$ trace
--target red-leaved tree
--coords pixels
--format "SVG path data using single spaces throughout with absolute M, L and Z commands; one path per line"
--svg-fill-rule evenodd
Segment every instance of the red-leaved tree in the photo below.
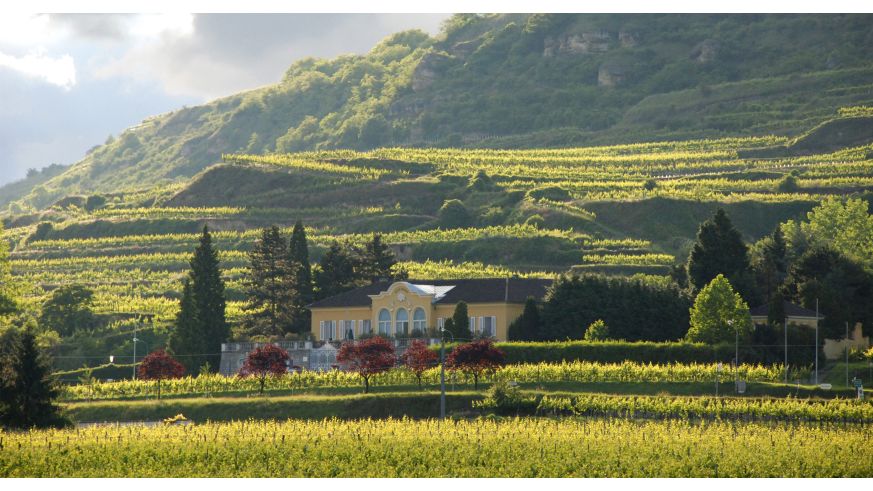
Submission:
M 161 396 L 161 381 L 165 379 L 181 378 L 185 372 L 184 366 L 169 355 L 163 349 L 159 349 L 144 357 L 138 369 L 138 375 L 141 379 L 157 381 L 158 395 L 159 400 Z
M 478 379 L 484 372 L 496 370 L 505 363 L 505 356 L 503 352 L 495 347 L 490 339 L 481 339 L 469 343 L 461 344 L 455 347 L 448 356 L 446 360 L 446 364 L 448 368 L 461 371 L 472 375 L 474 379 L 474 388 L 478 390 Z
M 342 345 L 337 356 L 337 361 L 344 364 L 348 370 L 356 372 L 363 377 L 365 387 L 365 393 L 368 393 L 370 376 L 390 370 L 396 363 L 395 349 L 392 343 L 379 336 L 356 342 L 347 342 Z
M 422 340 L 415 340 L 405 352 L 401 355 L 401 359 L 404 365 L 416 375 L 420 390 L 422 386 L 421 379 L 423 372 L 436 364 L 437 354 L 428 348 L 426 342 Z
M 256 348 L 248 354 L 243 366 L 240 371 L 240 376 L 251 376 L 258 377 L 259 381 L 259 395 L 264 393 L 263 392 L 267 376 L 281 376 L 287 372 L 287 363 L 290 358 L 286 350 L 271 344 L 264 345 L 266 346 Z

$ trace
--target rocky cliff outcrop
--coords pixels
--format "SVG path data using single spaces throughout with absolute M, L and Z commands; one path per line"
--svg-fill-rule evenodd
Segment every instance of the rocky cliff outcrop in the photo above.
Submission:
M 568 34 L 556 37 L 546 37 L 544 41 L 544 47 L 543 56 L 549 57 L 560 55 L 575 55 L 601 53 L 608 51 L 611 47 L 614 37 L 612 33 L 605 31 L 591 31 L 574 34 Z

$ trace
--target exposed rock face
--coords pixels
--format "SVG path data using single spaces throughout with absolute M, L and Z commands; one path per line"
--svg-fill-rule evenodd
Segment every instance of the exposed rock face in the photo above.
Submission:
M 710 39 L 706 39 L 695 47 L 690 54 L 690 58 L 694 60 L 698 63 L 705 64 L 715 61 L 718 56 L 720 47 L 717 41 Z
M 600 66 L 598 70 L 598 86 L 610 87 L 619 86 L 625 84 L 630 78 L 630 67 L 624 64 L 607 62 Z
M 638 34 L 633 32 L 627 31 L 620 31 L 618 35 L 619 40 L 621 47 L 630 48 L 635 47 L 639 45 L 639 38 Z
M 416 68 L 412 76 L 412 91 L 419 92 L 429 87 L 437 77 L 441 66 L 449 57 L 444 53 L 438 53 L 432 52 L 424 56 Z
M 568 34 L 557 38 L 553 37 L 545 37 L 543 56 L 549 57 L 559 55 L 576 55 L 583 54 L 602 53 L 609 50 L 613 39 L 613 35 L 606 31 L 591 31 L 578 34 Z

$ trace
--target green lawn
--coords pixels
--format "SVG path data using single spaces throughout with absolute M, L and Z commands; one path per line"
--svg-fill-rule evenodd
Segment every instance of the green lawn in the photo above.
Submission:
M 156 421 L 181 413 L 195 421 L 216 421 L 258 419 L 318 419 L 334 417 L 344 419 L 401 417 L 422 418 L 436 417 L 439 413 L 439 387 L 427 387 L 422 391 L 416 386 L 373 387 L 371 394 L 363 394 L 361 389 L 351 388 L 315 389 L 304 392 L 275 391 L 261 396 L 250 393 L 225 393 L 215 397 L 193 396 L 177 396 L 159 401 L 154 399 L 85 401 L 67 403 L 63 405 L 67 415 L 76 422 L 133 421 Z M 538 384 L 523 384 L 521 388 L 527 393 L 563 396 L 586 393 L 626 395 L 671 396 L 715 396 L 715 384 L 703 383 L 597 383 L 555 382 Z M 777 384 L 750 384 L 745 394 L 741 396 L 734 394 L 732 383 L 721 383 L 718 394 L 723 397 L 762 398 L 782 398 L 786 397 L 813 398 L 851 397 L 854 392 L 847 390 L 825 391 L 812 386 L 801 386 Z M 447 390 L 447 412 L 466 412 L 472 410 L 472 401 L 484 397 L 484 386 L 477 391 L 466 385 Z

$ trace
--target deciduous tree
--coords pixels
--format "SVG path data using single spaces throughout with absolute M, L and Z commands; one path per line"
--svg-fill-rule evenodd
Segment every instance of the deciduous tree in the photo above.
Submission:
M 365 393 L 368 393 L 370 376 L 390 370 L 396 364 L 395 349 L 393 344 L 380 336 L 354 342 L 347 342 L 342 345 L 337 356 L 337 361 L 344 364 L 348 370 L 358 373 L 362 378 L 364 382 Z
M 157 380 L 157 396 L 159 400 L 161 396 L 161 381 L 169 379 L 180 378 L 184 375 L 185 369 L 183 365 L 177 361 L 163 350 L 158 349 L 146 356 L 142 361 L 137 372 L 139 378 L 146 380 Z
M 495 347 L 490 339 L 480 339 L 472 342 L 461 344 L 455 347 L 448 356 L 446 360 L 446 366 L 453 370 L 458 370 L 472 375 L 474 379 L 474 389 L 478 389 L 478 380 L 481 375 L 486 372 L 495 370 L 505 363 L 505 356 L 503 352 Z
M 690 312 L 691 324 L 686 337 L 689 341 L 713 344 L 734 341 L 737 330 L 741 339 L 745 338 L 752 332 L 752 324 L 748 306 L 739 294 L 734 291 L 730 283 L 723 275 L 719 274 L 698 293 Z
M 42 327 L 53 330 L 62 336 L 69 336 L 81 329 L 88 329 L 94 327 L 95 321 L 92 309 L 94 292 L 89 288 L 75 284 L 62 286 L 54 290 L 49 298 L 42 306 L 39 322 Z
M 437 355 L 434 351 L 429 349 L 426 342 L 422 340 L 414 340 L 407 350 L 401 356 L 401 360 L 406 367 L 415 374 L 420 388 L 422 387 L 421 378 L 424 371 L 436 365 Z
M 287 365 L 290 358 L 286 350 L 272 344 L 268 344 L 264 346 L 256 348 L 248 354 L 240 373 L 241 376 L 253 376 L 258 378 L 259 382 L 259 395 L 263 394 L 266 378 L 269 376 L 281 376 L 287 372 Z

